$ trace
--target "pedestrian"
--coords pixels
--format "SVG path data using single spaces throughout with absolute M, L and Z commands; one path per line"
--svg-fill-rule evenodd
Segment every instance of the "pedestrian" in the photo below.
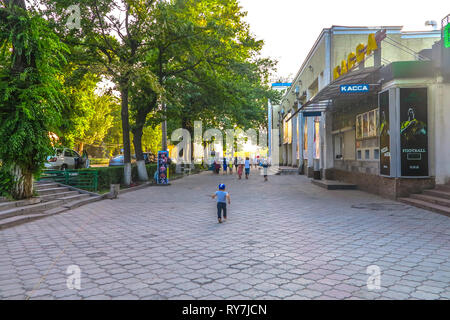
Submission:
M 228 192 L 225 192 L 226 187 L 225 184 L 221 184 L 218 186 L 219 190 L 220 191 L 216 191 L 212 196 L 213 199 L 217 197 L 217 208 L 218 222 L 222 224 L 222 210 L 223 212 L 223 218 L 225 222 L 227 219 L 227 206 L 226 202 L 228 201 L 228 204 L 231 204 L 230 200 L 230 196 Z
M 220 170 L 220 166 L 219 162 L 215 160 L 214 163 L 215 169 L 215 173 L 218 174 L 219 174 Z
M 227 164 L 227 160 L 224 156 L 223 161 L 223 173 L 225 176 L 228 172 Z
M 237 171 L 239 178 L 239 180 L 241 180 L 243 171 L 243 165 L 241 162 L 238 166 L 238 170 Z
M 265 182 L 268 181 L 268 161 L 266 160 L 264 160 L 262 165 L 263 169 L 264 179 Z
M 250 161 L 248 156 L 245 161 L 245 174 L 247 180 L 250 173 Z

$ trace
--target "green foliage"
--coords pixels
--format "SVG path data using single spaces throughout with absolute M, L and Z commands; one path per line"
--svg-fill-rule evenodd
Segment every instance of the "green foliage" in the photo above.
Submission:
M 9 198 L 11 195 L 11 191 L 13 187 L 13 183 L 14 183 L 13 177 L 10 172 L 6 167 L 0 164 L 0 197 L 5 197 Z
M 122 166 L 115 167 L 109 167 L 93 168 L 88 170 L 93 170 L 98 171 L 98 186 L 99 190 L 105 189 L 109 189 L 111 184 L 119 184 L 123 185 L 124 181 L 123 174 L 124 176 L 124 171 Z M 157 169 L 157 164 L 149 164 L 145 166 L 149 177 L 151 181 Z M 137 166 L 133 165 L 132 168 L 132 181 L 138 181 L 138 175 Z M 169 169 L 170 175 L 172 175 L 175 171 L 175 164 L 172 164 Z
M 51 152 L 52 148 L 48 134 L 60 124 L 61 120 L 60 114 L 64 99 L 61 83 L 61 69 L 65 61 L 64 55 L 68 52 L 67 47 L 61 43 L 46 21 L 34 13 L 27 12 L 17 7 L 13 8 L 0 6 L 0 55 L 4 59 L 0 66 L 0 158 L 7 165 L 19 165 L 24 173 L 37 173 L 41 169 L 46 158 Z
M 73 83 L 69 77 L 65 83 L 65 91 L 68 98 L 68 102 L 63 111 L 64 120 L 58 132 L 62 138 L 65 146 L 73 147 L 74 144 L 88 144 L 101 143 L 109 130 L 114 124 L 120 128 L 120 123 L 114 123 L 114 117 L 120 109 L 117 98 L 109 92 L 97 93 L 98 89 L 97 86 L 101 79 L 96 75 L 88 73 Z

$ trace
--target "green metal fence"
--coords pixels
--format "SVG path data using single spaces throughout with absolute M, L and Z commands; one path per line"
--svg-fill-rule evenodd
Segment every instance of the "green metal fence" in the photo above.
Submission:
M 95 192 L 98 191 L 98 171 L 92 170 L 64 170 L 62 171 L 44 171 L 40 178 L 37 180 L 42 181 L 52 181 L 63 184 L 71 186 L 76 188 Z

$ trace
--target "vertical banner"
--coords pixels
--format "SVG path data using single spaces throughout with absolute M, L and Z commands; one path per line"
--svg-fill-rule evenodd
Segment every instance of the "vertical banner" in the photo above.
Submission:
M 380 125 L 379 129 L 380 139 L 380 175 L 391 176 L 390 165 L 391 158 L 390 141 L 390 133 L 389 110 L 389 91 L 384 91 L 379 96 L 379 101 Z
M 402 88 L 400 91 L 400 115 L 401 135 L 400 139 L 401 155 L 401 176 L 429 176 L 428 165 L 428 140 L 427 111 L 428 107 L 427 102 L 427 88 Z
M 159 151 L 158 154 L 158 163 L 157 167 L 158 173 L 158 177 L 157 184 L 166 185 L 169 183 L 168 175 L 169 173 L 169 152 L 167 151 Z

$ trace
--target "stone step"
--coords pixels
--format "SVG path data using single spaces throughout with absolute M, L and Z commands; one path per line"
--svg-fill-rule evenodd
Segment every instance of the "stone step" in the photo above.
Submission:
M 411 194 L 411 196 L 409 197 L 416 199 L 444 206 L 450 208 L 450 199 L 443 198 L 439 197 L 436 197 L 422 194 Z
M 358 187 L 354 184 L 347 183 L 339 181 L 329 180 L 314 180 L 314 179 L 310 181 L 313 184 L 326 189 L 329 190 L 356 190 Z
M 450 208 L 445 206 L 443 206 L 425 201 L 417 199 L 411 198 L 399 198 L 398 200 L 406 204 L 427 210 L 442 214 L 448 216 L 450 216 Z
M 450 209 L 450 200 L 448 199 L 437 197 L 428 196 L 424 194 L 412 194 L 410 197 L 414 199 L 416 199 L 420 200 L 437 204 L 445 207 L 449 207 Z
M 58 187 L 54 188 L 51 188 L 39 190 L 38 193 L 40 196 L 52 194 L 64 192 L 70 191 L 71 190 L 67 187 Z
M 6 210 L 18 207 L 21 207 L 34 204 L 40 203 L 42 200 L 39 198 L 33 198 L 29 199 L 16 201 L 12 201 L 1 203 L 0 204 L 0 212 Z
M 438 184 L 435 186 L 435 190 L 442 191 L 450 193 L 450 185 L 446 184 L 445 185 L 441 185 Z
M 35 183 L 34 188 L 38 191 L 43 189 L 47 189 L 59 187 L 60 185 L 57 183 L 50 182 L 47 182 L 43 183 Z
M 26 215 L 30 214 L 43 212 L 45 210 L 51 209 L 61 205 L 63 204 L 63 200 L 55 200 L 53 201 L 47 202 L 30 205 L 22 207 L 19 207 L 6 210 L 0 212 L 0 220 L 6 219 L 12 217 L 22 215 Z
M 425 195 L 442 198 L 449 199 L 450 199 L 450 192 L 448 192 L 440 190 L 427 190 L 423 191 L 424 196 Z
M 91 197 L 90 196 L 89 194 L 83 194 L 79 193 L 75 195 L 65 196 L 57 198 L 57 200 L 62 200 L 64 204 L 69 203 L 80 200 L 83 200 Z
M 51 215 L 53 214 L 44 214 L 40 213 L 42 214 L 37 214 L 23 215 L 15 216 L 5 219 L 0 220 L 0 230 L 20 225 L 29 222 L 34 221 L 45 218 L 46 217 Z
M 105 196 L 90 196 L 88 197 L 83 199 L 70 202 L 66 204 L 64 204 L 64 207 L 66 207 L 71 210 L 82 206 L 87 204 L 99 201 L 105 198 L 103 197 Z
M 60 203 L 56 206 L 52 206 L 45 210 L 41 212 L 37 212 L 33 214 L 26 214 L 14 216 L 9 217 L 4 219 L 0 217 L 0 230 L 19 225 L 29 222 L 34 221 L 50 216 L 62 213 L 82 206 L 83 205 L 101 200 L 103 199 L 103 196 L 91 196 L 83 194 L 83 198 L 65 203 L 62 203 L 59 201 L 56 202 Z
M 66 192 L 51 194 L 44 195 L 39 197 L 43 201 L 47 201 L 56 200 L 65 197 L 81 194 L 77 191 L 68 191 Z

